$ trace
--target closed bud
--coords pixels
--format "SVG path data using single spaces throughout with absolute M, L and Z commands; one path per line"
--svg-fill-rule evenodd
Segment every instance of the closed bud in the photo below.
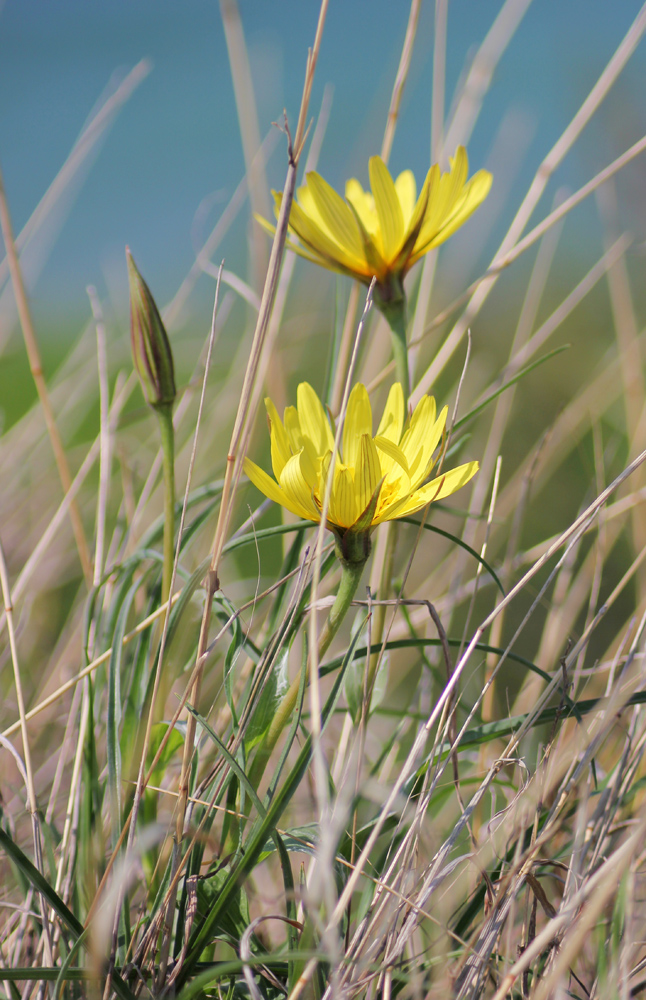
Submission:
M 158 309 L 150 290 L 138 271 L 128 247 L 126 249 L 130 294 L 131 316 L 131 342 L 134 365 L 138 374 L 146 402 L 153 407 L 163 407 L 172 406 L 176 397 L 173 357 L 168 337 Z

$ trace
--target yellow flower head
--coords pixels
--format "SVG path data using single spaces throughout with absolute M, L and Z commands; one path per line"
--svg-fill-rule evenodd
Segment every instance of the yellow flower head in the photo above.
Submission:
M 372 412 L 367 390 L 362 383 L 356 384 L 350 394 L 342 437 L 341 452 L 331 470 L 334 441 L 334 431 L 319 398 L 307 382 L 298 385 L 296 407 L 286 407 L 283 422 L 270 398 L 265 400 L 270 426 L 272 464 L 275 480 L 249 459 L 245 459 L 244 471 L 261 492 L 298 516 L 314 522 L 320 521 L 328 480 L 333 476 L 326 524 L 335 534 L 344 554 L 353 536 L 362 535 L 365 555 L 368 551 L 370 530 L 382 522 L 414 513 L 433 501 L 445 498 L 466 484 L 478 469 L 478 462 L 470 462 L 443 473 L 431 481 L 426 481 L 437 459 L 436 452 L 446 426 L 447 406 L 437 416 L 435 399 L 423 395 L 406 425 L 403 391 L 399 383 L 392 385 L 377 433 L 373 437 Z
M 415 263 L 430 250 L 444 242 L 467 220 L 488 194 L 493 179 L 489 172 L 481 169 L 468 181 L 468 157 L 462 145 L 450 161 L 450 170 L 442 175 L 437 163 L 430 168 L 418 198 L 413 173 L 409 170 L 402 172 L 395 181 L 379 155 L 369 160 L 370 192 L 364 191 L 358 180 L 352 178 L 346 183 L 345 200 L 316 172 L 309 172 L 290 211 L 289 232 L 299 238 L 300 244 L 288 242 L 288 246 L 302 256 L 332 270 L 347 274 L 368 285 L 375 276 L 382 293 L 398 283 Z M 282 194 L 274 191 L 276 217 L 280 209 Z M 259 219 L 271 232 L 273 227 Z

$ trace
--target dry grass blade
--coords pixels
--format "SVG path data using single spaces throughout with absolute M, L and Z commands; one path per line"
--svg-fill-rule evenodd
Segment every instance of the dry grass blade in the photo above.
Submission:
M 387 165 L 390 155 L 397 121 L 406 80 L 408 76 L 421 4 L 421 0 L 411 0 L 411 4 L 405 38 L 393 89 L 381 151 L 381 157 Z
M 2 591 L 14 676 L 14 681 L 18 706 L 24 764 L 24 773 L 26 785 L 28 810 L 30 814 L 36 865 L 41 874 L 44 872 L 41 834 L 30 749 L 25 716 L 25 707 L 16 639 L 13 621 L 13 610 L 11 602 L 11 592 L 3 548 L 0 542 L 0 584 Z M 52 945 L 50 924 L 45 900 L 41 893 L 40 898 L 42 922 L 45 936 L 46 950 L 45 961 L 51 965 L 52 959 Z
M 570 124 L 543 160 L 527 193 L 494 259 L 494 267 L 500 266 L 500 261 L 515 248 L 551 176 L 608 93 L 633 53 L 646 28 L 646 5 L 641 10 L 611 60 Z M 432 364 L 419 381 L 413 394 L 413 401 L 417 400 L 435 381 L 483 305 L 497 279 L 494 275 L 481 283 L 472 296 L 463 316 L 454 326 Z
M 64 493 L 69 493 L 72 482 L 68 461 L 56 422 L 41 364 L 40 354 L 32 322 L 15 245 L 2 174 L 0 172 L 0 222 L 8 260 L 12 283 L 29 361 L 32 376 L 37 389 Z M 72 523 L 82 569 L 87 584 L 90 585 L 92 578 L 91 560 L 79 509 L 75 500 L 71 499 L 69 505 L 69 515 Z

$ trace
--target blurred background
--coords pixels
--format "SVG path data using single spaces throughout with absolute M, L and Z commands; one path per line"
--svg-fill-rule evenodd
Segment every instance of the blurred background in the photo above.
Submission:
M 195 260 L 195 253 L 226 206 L 244 174 L 244 157 L 220 8 L 216 0 L 115 0 L 101 4 L 75 0 L 6 0 L 0 7 L 0 159 L 16 234 L 21 231 L 64 162 L 89 117 L 141 59 L 150 59 L 150 72 L 139 81 L 67 185 L 22 259 L 39 333 L 69 345 L 89 312 L 85 288 L 91 282 L 123 318 L 127 296 L 123 246 L 128 243 L 159 300 L 168 302 Z M 538 164 L 572 117 L 639 10 L 639 0 L 533 0 L 501 60 L 467 148 L 473 170 L 488 164 L 496 176 L 483 232 L 466 236 L 468 273 L 456 279 L 460 285 L 475 274 L 505 230 Z M 330 88 L 329 120 L 318 161 L 320 172 L 337 188 L 352 174 L 367 182 L 367 157 L 379 149 L 410 5 L 386 0 L 332 0 L 310 110 L 317 116 L 326 86 Z M 285 108 L 292 124 L 297 117 L 307 47 L 312 44 L 319 6 L 315 2 L 241 0 L 239 7 L 249 52 L 261 140 L 270 134 L 267 169 L 269 184 L 282 187 L 286 145 L 271 127 Z M 614 90 L 556 174 L 538 210 L 537 219 L 549 210 L 552 196 L 561 185 L 576 188 L 644 132 L 643 81 L 646 46 L 642 43 Z M 411 166 L 420 182 L 429 166 L 430 149 L 434 3 L 424 2 L 391 159 L 393 172 Z M 451 0 L 448 6 L 445 114 L 450 115 L 453 93 L 501 7 L 500 0 Z M 600 228 L 593 202 L 585 205 L 566 228 L 560 252 L 566 262 L 578 256 L 582 267 L 591 262 Z M 246 204 L 217 249 L 231 271 L 253 281 L 247 258 L 250 212 Z M 640 163 L 621 176 L 622 210 L 643 241 L 644 199 L 638 196 Z M 18 343 L 9 295 L 0 300 L 0 350 L 5 372 Z M 207 321 L 214 281 L 206 276 L 198 284 L 191 314 Z M 4 421 L 14 421 L 21 408 L 2 375 Z

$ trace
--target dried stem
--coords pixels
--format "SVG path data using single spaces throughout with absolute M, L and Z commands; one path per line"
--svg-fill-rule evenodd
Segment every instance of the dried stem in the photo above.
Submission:
M 402 52 L 392 92 L 386 127 L 382 143 L 381 156 L 384 162 L 388 164 L 405 84 L 408 77 L 421 5 L 421 0 L 411 0 L 411 4 Z

